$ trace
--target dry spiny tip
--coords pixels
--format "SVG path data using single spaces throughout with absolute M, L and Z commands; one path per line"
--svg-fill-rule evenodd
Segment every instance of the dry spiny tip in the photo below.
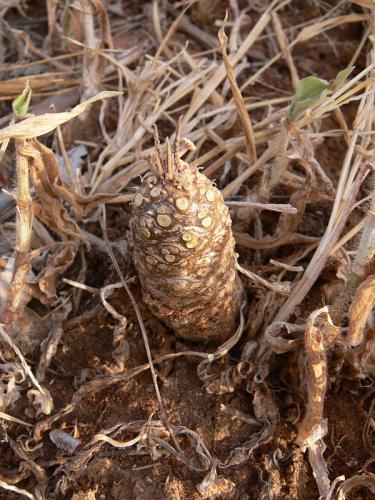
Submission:
M 158 134 L 155 128 L 155 150 L 154 161 L 157 165 L 144 178 L 134 199 L 130 227 L 133 243 L 133 258 L 142 286 L 144 299 L 152 312 L 175 331 L 176 335 L 192 340 L 205 342 L 214 339 L 224 340 L 233 334 L 237 315 L 242 301 L 243 289 L 242 283 L 236 272 L 235 244 L 231 229 L 231 219 L 221 193 L 208 178 L 179 158 L 184 151 L 195 148 L 189 140 L 180 140 L 181 121 L 179 122 L 172 153 L 168 139 L 166 143 L 166 155 L 162 159 Z

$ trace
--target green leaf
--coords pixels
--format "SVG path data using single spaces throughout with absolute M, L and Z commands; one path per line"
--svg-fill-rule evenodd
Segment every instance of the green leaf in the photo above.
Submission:
M 20 96 L 19 96 L 12 102 L 12 106 L 14 114 L 17 116 L 23 116 L 27 114 L 28 112 L 31 97 L 32 91 L 29 86 L 29 82 L 26 82 L 25 88 Z
M 310 107 L 314 104 L 320 100 L 324 92 L 328 89 L 329 85 L 327 81 L 313 76 L 309 76 L 301 80 L 295 94 L 289 109 L 289 117 L 292 121 L 304 110 Z
M 340 87 L 344 84 L 348 77 L 352 72 L 354 68 L 354 66 L 350 67 L 349 67 L 342 70 L 338 73 L 334 81 L 334 87 L 335 89 Z

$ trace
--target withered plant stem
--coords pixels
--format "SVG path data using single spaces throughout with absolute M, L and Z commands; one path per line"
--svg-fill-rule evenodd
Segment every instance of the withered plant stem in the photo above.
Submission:
M 30 259 L 29 254 L 32 231 L 32 221 L 33 217 L 32 206 L 32 201 L 29 184 L 29 164 L 26 156 L 22 155 L 22 149 L 25 141 L 16 139 L 17 184 L 17 222 L 16 226 L 17 242 L 14 267 L 13 274 L 9 289 L 7 301 L 2 320 L 7 326 L 12 322 L 22 306 L 22 298 L 26 281 L 30 268 Z
M 17 140 L 16 143 L 17 178 L 17 252 L 28 252 L 30 245 L 32 230 L 31 232 L 32 222 L 32 201 L 29 184 L 29 167 L 27 158 L 23 155 L 21 151 L 24 141 Z
M 236 79 L 231 63 L 227 55 L 227 48 L 228 38 L 225 33 L 225 27 L 228 17 L 228 12 L 226 15 L 223 24 L 218 33 L 219 42 L 220 42 L 225 69 L 230 85 L 237 110 L 241 120 L 245 135 L 247 144 L 248 155 L 251 165 L 257 160 L 255 141 L 253 129 L 250 117 L 246 109 L 245 103 L 238 85 Z

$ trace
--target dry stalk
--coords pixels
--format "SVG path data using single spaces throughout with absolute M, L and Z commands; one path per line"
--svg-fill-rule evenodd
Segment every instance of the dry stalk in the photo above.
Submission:
M 349 322 L 349 328 L 348 333 L 344 340 L 345 344 L 351 346 L 355 346 L 361 344 L 363 340 L 363 334 L 367 321 L 375 302 L 375 275 L 371 275 L 357 288 L 348 312 Z
M 16 141 L 16 147 L 17 169 L 17 186 L 18 184 L 16 203 L 17 201 L 17 243 L 12 281 L 11 281 L 7 303 L 4 309 L 3 317 L 3 321 L 6 325 L 10 325 L 21 311 L 23 304 L 22 299 L 27 276 L 29 272 L 31 263 L 29 254 L 32 231 L 32 224 L 33 216 L 31 195 L 30 195 L 28 158 L 22 153 L 23 141 Z
M 298 427 L 297 444 L 304 450 L 308 449 L 309 459 L 321 496 L 327 495 L 330 488 L 327 465 L 323 457 L 325 446 L 323 439 L 327 431 L 327 420 L 323 417 L 324 403 L 327 386 L 327 349 L 339 332 L 333 325 L 328 313 L 327 307 L 312 312 L 307 323 L 305 337 L 306 376 L 307 394 L 308 398 L 306 411 L 306 415 Z
M 222 54 L 226 72 L 231 88 L 236 105 L 243 127 L 246 139 L 249 160 L 252 165 L 257 159 L 255 141 L 253 129 L 250 117 L 246 109 L 243 97 L 242 98 L 241 92 L 237 83 L 235 75 L 226 51 L 227 49 L 228 38 L 225 33 L 225 25 L 228 18 L 228 14 L 227 12 L 221 28 L 218 34 L 219 41 L 221 46 Z
M 16 142 L 17 187 L 17 193 L 16 197 L 17 209 L 16 240 L 16 245 L 15 262 L 11 282 L 9 287 L 7 301 L 3 309 L 2 320 L 6 326 L 12 325 L 17 315 L 21 313 L 24 306 L 23 296 L 25 287 L 26 280 L 31 265 L 29 252 L 32 232 L 33 213 L 29 182 L 29 170 L 28 159 L 24 154 L 23 149 L 26 142 L 19 138 Z M 27 114 L 31 96 L 31 91 L 27 82 L 23 92 L 13 103 L 14 114 L 22 117 Z
M 70 112 L 32 116 L 17 123 L 13 123 L 0 132 L 0 141 L 6 143 L 10 138 L 15 137 L 17 166 L 17 242 L 13 274 L 9 289 L 6 303 L 3 309 L 2 320 L 8 328 L 25 308 L 24 294 L 26 286 L 26 280 L 29 273 L 31 264 L 30 245 L 34 212 L 48 223 L 64 239 L 84 238 L 75 222 L 70 218 L 59 197 L 55 190 L 59 187 L 64 190 L 64 183 L 61 183 L 59 168 L 56 159 L 51 151 L 37 141 L 35 137 L 47 133 L 63 123 L 83 112 L 89 104 L 105 96 L 119 95 L 103 93 L 79 105 Z M 13 105 L 15 112 L 24 117 L 27 113 L 31 95 L 28 84 L 21 96 L 15 100 Z M 43 204 L 33 203 L 30 192 L 30 176 L 40 200 Z M 65 188 L 65 193 L 70 191 Z
M 281 50 L 283 56 L 288 65 L 291 76 L 293 86 L 296 91 L 299 83 L 299 79 L 298 74 L 288 43 L 286 35 L 284 31 L 278 14 L 275 11 L 271 13 L 272 21 L 278 43 Z

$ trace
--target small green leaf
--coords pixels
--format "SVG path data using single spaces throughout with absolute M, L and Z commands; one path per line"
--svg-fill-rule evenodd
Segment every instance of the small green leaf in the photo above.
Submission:
M 316 77 L 310 76 L 301 80 L 298 87 L 289 109 L 289 118 L 293 121 L 297 117 L 299 113 L 306 109 L 310 107 L 315 103 L 319 101 L 323 94 L 329 87 L 329 83 L 325 80 Z
M 14 114 L 17 116 L 23 116 L 27 114 L 28 112 L 32 92 L 29 86 L 29 82 L 26 82 L 25 88 L 20 96 L 19 96 L 12 102 L 12 106 Z
M 352 72 L 354 68 L 354 66 L 350 67 L 349 67 L 342 70 L 338 73 L 334 81 L 334 88 L 336 89 L 340 87 L 344 84 L 348 77 Z

